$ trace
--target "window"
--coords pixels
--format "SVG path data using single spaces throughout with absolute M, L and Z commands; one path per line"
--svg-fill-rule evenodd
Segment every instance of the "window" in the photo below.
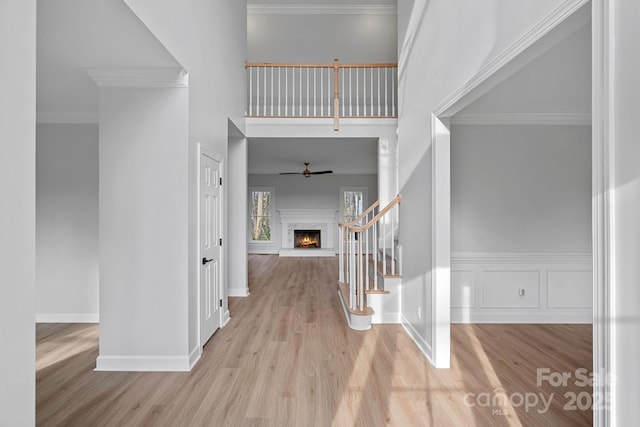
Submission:
M 251 240 L 257 242 L 270 242 L 272 239 L 272 230 L 271 225 L 273 194 L 273 189 L 251 189 L 250 194 L 251 224 Z
M 342 199 L 341 202 L 342 217 L 344 222 L 349 222 L 355 220 L 368 207 L 366 206 L 367 200 L 367 187 L 362 188 L 358 187 L 359 188 L 341 188 Z

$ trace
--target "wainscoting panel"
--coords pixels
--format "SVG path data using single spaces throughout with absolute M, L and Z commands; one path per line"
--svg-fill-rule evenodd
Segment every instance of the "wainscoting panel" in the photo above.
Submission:
M 471 270 L 466 270 L 454 271 L 452 267 L 451 276 L 451 288 L 450 292 L 451 302 L 451 308 L 470 308 L 475 306 L 475 271 Z
M 492 253 L 453 253 L 451 259 L 451 322 L 456 323 L 592 323 L 592 270 L 590 254 Z

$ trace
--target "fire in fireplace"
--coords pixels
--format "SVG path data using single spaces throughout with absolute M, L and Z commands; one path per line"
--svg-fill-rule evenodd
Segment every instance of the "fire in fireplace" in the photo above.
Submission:
M 294 248 L 309 249 L 317 248 L 321 248 L 321 230 L 294 230 Z

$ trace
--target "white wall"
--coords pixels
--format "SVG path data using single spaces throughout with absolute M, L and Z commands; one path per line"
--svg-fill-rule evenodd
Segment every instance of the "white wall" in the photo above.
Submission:
M 444 0 L 420 1 L 398 0 L 399 16 L 405 16 L 408 8 L 413 10 L 406 28 L 399 28 L 403 48 L 399 55 L 399 185 L 403 200 L 400 216 L 400 242 L 403 246 L 405 280 L 403 284 L 402 313 L 404 324 L 426 354 L 430 356 L 437 366 L 449 367 L 448 336 L 448 325 L 435 323 L 433 319 L 432 280 L 435 270 L 432 261 L 433 229 L 434 225 L 432 187 L 433 158 L 431 113 L 450 96 L 474 77 L 481 70 L 560 6 L 571 4 L 557 0 L 530 0 L 518 2 L 485 1 L 481 2 L 469 1 L 452 2 Z M 419 317 L 415 305 L 421 305 L 423 315 Z M 435 337 L 433 331 L 437 328 L 441 333 Z
M 229 141 L 229 168 L 235 172 L 230 175 L 226 185 L 228 206 L 228 239 L 228 289 L 228 296 L 248 296 L 248 278 L 247 247 L 248 230 L 246 226 L 246 215 L 238 213 L 247 211 L 248 201 L 246 196 L 248 184 L 248 142 L 231 123 L 230 126 L 234 128 Z
M 540 322 L 592 322 L 591 193 L 591 126 L 484 125 L 480 126 L 451 126 L 451 319 L 455 322 L 525 323 Z
M 96 365 L 97 370 L 189 370 L 188 321 L 188 94 L 187 88 L 100 88 L 99 170 L 100 306 L 100 353 Z
M 584 253 L 591 253 L 591 128 L 587 126 L 451 126 L 451 252 Z
M 35 425 L 35 305 L 35 223 L 36 219 L 35 160 L 36 66 L 36 1 L 4 0 L 0 3 L 0 50 L 2 57 L 0 64 L 0 156 L 0 193 L 2 197 L 0 212 L 0 327 L 0 340 L 3 349 L 0 353 L 0 425 L 22 427 Z
M 189 248 L 189 347 L 193 351 L 200 346 L 198 331 L 199 322 L 197 297 L 198 289 L 197 274 L 200 266 L 198 261 L 197 204 L 198 173 L 197 168 L 198 153 L 197 144 L 201 142 L 223 156 L 223 165 L 227 158 L 228 132 L 228 119 L 244 134 L 244 115 L 246 94 L 244 62 L 246 58 L 246 0 L 224 0 L 215 2 L 158 0 L 124 0 L 140 19 L 166 48 L 189 73 Z M 223 245 L 224 257 L 228 258 L 227 247 Z M 222 232 L 226 237 L 227 229 L 225 223 Z M 225 169 L 232 175 L 234 170 Z
M 296 14 L 268 14 L 250 13 L 247 18 L 248 24 L 248 60 L 252 62 L 290 62 L 330 63 L 337 57 L 341 63 L 356 63 L 397 62 L 397 22 L 395 14 L 310 14 L 306 15 Z
M 377 182 L 377 175 L 339 175 L 335 174 L 306 178 L 301 176 L 259 175 L 249 175 L 248 187 L 273 187 L 275 191 L 275 209 L 334 209 L 339 210 L 341 198 L 340 187 L 368 187 L 368 205 L 377 200 L 378 187 Z M 278 212 L 274 210 L 274 216 L 272 222 L 274 240 L 273 244 L 249 244 L 249 253 L 277 253 L 282 246 L 280 239 L 281 237 L 280 218 Z M 250 229 L 250 219 L 248 212 L 245 214 L 247 229 Z
M 614 363 L 613 378 L 615 422 L 611 425 L 622 426 L 640 419 L 640 387 L 640 367 L 636 361 L 640 352 L 640 286 L 640 264 L 637 259 L 640 248 L 640 184 L 640 145 L 638 141 L 638 125 L 640 90 L 637 77 L 640 72 L 640 61 L 637 54 L 637 48 L 640 42 L 640 29 L 637 24 L 637 18 L 640 14 L 640 3 L 621 0 L 614 0 L 604 3 L 611 5 L 613 26 L 608 29 L 614 55 L 613 60 L 612 91 L 613 101 L 611 105 L 613 117 L 610 142 L 615 153 L 613 161 L 613 200 L 614 226 L 612 232 L 613 276 L 612 290 L 611 323 L 614 334 L 613 346 L 609 350 Z
M 39 124 L 37 128 L 37 218 L 36 259 L 37 263 L 36 278 L 36 321 L 41 322 L 98 322 L 98 126 L 94 124 Z

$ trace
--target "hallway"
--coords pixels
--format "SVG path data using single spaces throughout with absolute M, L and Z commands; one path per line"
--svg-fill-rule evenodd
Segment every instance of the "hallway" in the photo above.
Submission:
M 400 325 L 375 325 L 370 331 L 360 332 L 348 329 L 336 292 L 337 258 L 284 258 L 268 255 L 249 256 L 250 297 L 230 299 L 231 321 L 206 344 L 202 357 L 191 373 L 93 372 L 98 346 L 98 325 L 89 324 L 41 324 L 37 326 L 37 424 L 43 426 L 66 425 L 169 426 L 380 426 L 494 426 L 591 425 L 591 410 L 570 410 L 570 393 L 592 392 L 590 388 L 578 387 L 573 377 L 566 386 L 552 387 L 547 380 L 540 388 L 536 384 L 536 368 L 549 368 L 549 372 L 573 372 L 579 368 L 591 369 L 591 325 L 452 325 L 452 369 L 436 370 L 427 361 Z M 527 408 L 518 396 L 531 400 L 534 395 L 551 402 L 546 411 L 542 399 Z

